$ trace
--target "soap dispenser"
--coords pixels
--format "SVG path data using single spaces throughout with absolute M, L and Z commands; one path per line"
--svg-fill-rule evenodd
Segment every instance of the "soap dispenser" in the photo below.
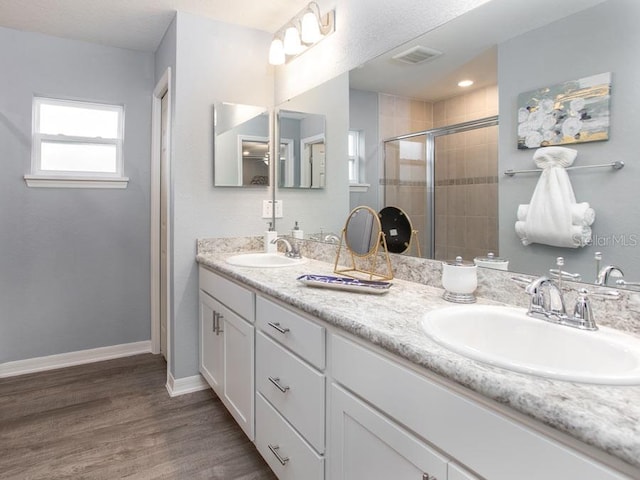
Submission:
M 277 237 L 277 233 L 273 227 L 272 222 L 268 222 L 268 230 L 264 234 L 264 249 L 265 253 L 277 253 L 277 246 L 274 242 Z
M 294 227 L 291 232 L 291 236 L 296 239 L 302 239 L 304 238 L 303 233 L 303 229 L 302 231 L 299 227 L 298 221 L 295 221 L 295 223 Z
M 477 287 L 477 266 L 474 264 L 468 264 L 463 262 L 462 257 L 458 256 L 454 262 L 443 262 L 442 284 L 445 291 L 443 297 L 446 300 L 455 303 L 475 303 L 476 299 L 473 293 Z

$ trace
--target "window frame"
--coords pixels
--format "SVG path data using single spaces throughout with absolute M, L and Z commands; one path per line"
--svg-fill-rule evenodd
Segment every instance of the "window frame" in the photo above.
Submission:
M 31 170 L 30 174 L 24 176 L 26 184 L 31 187 L 101 188 L 126 188 L 129 179 L 123 175 L 124 165 L 123 151 L 124 137 L 124 106 L 120 105 L 40 96 L 34 96 L 32 106 L 32 137 Z M 49 105 L 92 109 L 116 112 L 118 115 L 117 138 L 90 137 L 59 134 L 48 134 L 39 132 L 41 108 L 44 105 Z M 116 163 L 114 172 L 55 170 L 42 170 L 42 143 L 57 143 L 69 145 L 100 145 L 115 146 L 116 152 Z
M 370 185 L 365 183 L 364 174 L 364 162 L 363 158 L 364 144 L 364 132 L 359 130 L 351 129 L 347 132 L 349 137 L 355 137 L 353 143 L 355 150 L 355 155 L 351 155 L 347 152 L 348 167 L 349 173 L 349 184 L 351 192 L 366 192 Z M 356 175 L 356 179 L 352 179 L 351 174 L 352 168 Z M 350 141 L 348 138 L 348 145 Z

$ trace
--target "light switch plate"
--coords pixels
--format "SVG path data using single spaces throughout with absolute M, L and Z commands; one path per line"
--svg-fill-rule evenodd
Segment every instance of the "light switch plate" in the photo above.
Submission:
M 275 218 L 283 218 L 283 201 L 281 200 L 276 200 L 275 203 Z

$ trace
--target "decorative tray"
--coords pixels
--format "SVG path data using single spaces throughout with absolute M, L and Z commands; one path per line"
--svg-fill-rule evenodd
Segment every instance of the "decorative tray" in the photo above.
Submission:
M 307 286 L 341 290 L 361 293 L 376 294 L 383 294 L 389 291 L 392 284 L 388 282 L 380 281 L 375 281 L 361 280 L 353 278 L 321 275 L 313 275 L 307 274 L 296 278 Z

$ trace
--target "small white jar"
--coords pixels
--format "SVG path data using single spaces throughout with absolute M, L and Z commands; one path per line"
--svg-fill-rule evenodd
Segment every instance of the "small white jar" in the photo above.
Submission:
M 446 300 L 455 303 L 475 303 L 476 299 L 474 293 L 477 287 L 477 266 L 473 264 L 464 263 L 461 256 L 457 256 L 454 262 L 443 262 L 442 284 L 445 291 L 442 297 Z

